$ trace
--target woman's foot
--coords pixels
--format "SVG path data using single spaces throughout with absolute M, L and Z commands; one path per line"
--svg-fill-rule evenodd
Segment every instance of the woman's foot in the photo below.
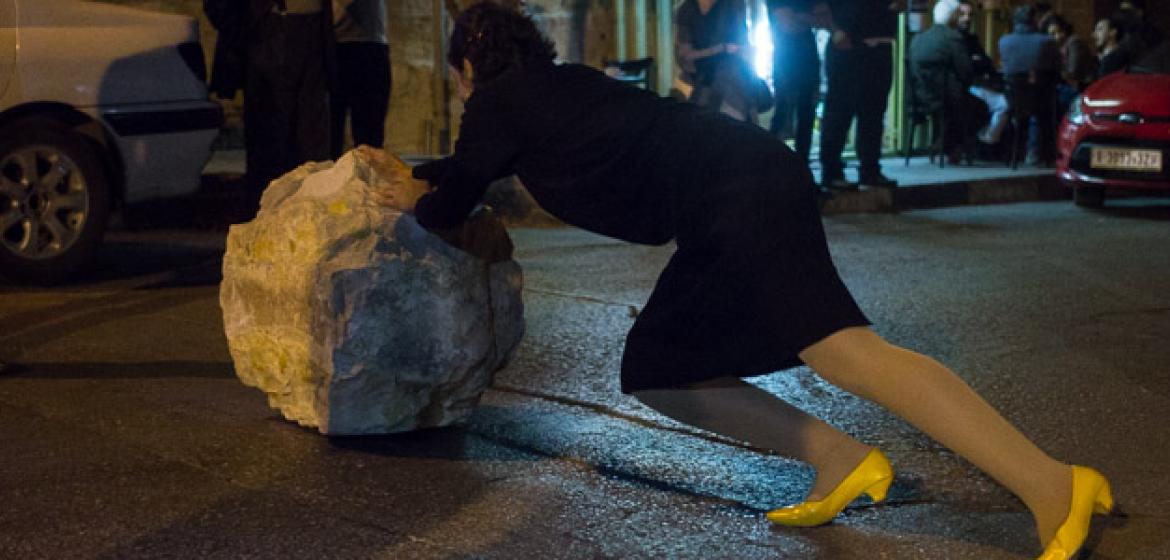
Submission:
M 873 448 L 845 479 L 823 498 L 811 493 L 808 501 L 774 510 L 767 514 L 767 518 L 774 523 L 788 526 L 807 527 L 822 525 L 831 521 L 850 503 L 862 494 L 868 494 L 875 503 L 884 500 L 893 479 L 893 472 L 888 460 L 879 450 Z
M 1047 543 L 1039 560 L 1066 560 L 1074 557 L 1078 553 L 1087 537 L 1093 514 L 1110 514 L 1114 504 L 1110 485 L 1106 478 L 1095 470 L 1087 467 L 1072 466 L 1071 496 L 1070 505 L 1065 521 L 1055 530 L 1054 535 Z

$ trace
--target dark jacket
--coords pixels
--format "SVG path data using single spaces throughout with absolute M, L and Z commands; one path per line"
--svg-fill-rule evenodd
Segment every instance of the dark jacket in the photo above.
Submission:
M 1132 63 L 1132 59 L 1128 50 L 1124 48 L 1118 47 L 1101 57 L 1098 65 L 1097 76 L 1098 79 L 1112 73 L 1123 70 Z
M 962 36 L 959 31 L 945 25 L 935 24 L 926 31 L 916 36 L 910 46 L 910 57 L 911 69 L 914 78 L 915 98 L 920 108 L 927 111 L 935 111 L 941 109 L 944 104 L 951 107 L 957 107 L 959 102 L 974 80 L 974 72 L 970 58 Z M 946 99 L 942 96 L 946 91 Z
M 987 82 L 995 82 L 998 72 L 993 61 L 984 48 L 981 41 L 977 35 L 968 31 L 960 31 L 974 72 L 976 83 Z
M 271 16 L 278 6 L 283 6 L 283 0 L 203 0 L 204 12 L 217 32 L 209 90 L 224 99 L 233 98 L 246 82 L 247 58 L 248 48 L 261 38 L 256 35 L 263 18 Z M 333 58 L 332 1 L 324 0 L 322 4 L 324 11 L 322 16 L 323 24 L 322 34 L 325 38 L 327 72 L 332 78 Z
M 1063 62 L 1062 77 L 1067 83 L 1082 87 L 1094 79 L 1096 72 L 1096 60 L 1090 47 L 1082 38 L 1076 35 L 1070 35 L 1061 48 L 1061 53 Z

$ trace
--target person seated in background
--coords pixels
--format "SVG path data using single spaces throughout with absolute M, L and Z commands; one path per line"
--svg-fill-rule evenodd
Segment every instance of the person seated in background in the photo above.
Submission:
M 1093 33 L 1099 59 L 1097 73 L 1097 79 L 1126 68 L 1131 62 L 1131 49 L 1120 47 L 1124 36 L 1124 25 L 1114 17 L 1103 18 L 1097 22 Z
M 1054 116 L 1055 89 L 1060 77 L 1060 58 L 1059 49 L 1053 38 L 1037 29 L 1037 15 L 1034 6 L 1025 5 L 1017 8 L 1013 17 L 1013 31 L 999 39 L 999 48 L 1009 103 L 1013 111 L 1023 115 L 1030 115 L 1036 122 L 1036 128 L 1030 128 L 1027 123 L 1016 123 L 1021 127 L 1027 127 L 1029 136 L 1026 164 L 1045 166 L 1050 165 L 1053 160 L 1055 129 Z
M 1121 37 L 1119 41 L 1119 48 L 1125 51 L 1131 63 L 1137 62 L 1146 52 L 1160 45 L 1165 38 L 1165 34 L 1147 19 L 1145 11 L 1145 0 L 1122 0 L 1118 5 L 1117 9 L 1111 16 L 1121 29 Z
M 959 3 L 957 19 L 957 29 L 962 38 L 974 75 L 973 81 L 968 90 L 970 94 L 984 103 L 990 115 L 989 122 L 977 133 L 977 138 L 985 144 L 993 145 L 999 143 L 1008 122 L 1009 106 L 1003 91 L 1002 77 L 996 69 L 994 63 L 984 48 L 978 36 L 972 31 L 973 23 L 973 6 L 969 0 L 963 0 Z
M 756 77 L 747 59 L 749 48 L 746 5 L 744 0 L 685 0 L 676 11 L 676 56 L 684 75 L 684 81 L 694 87 L 688 99 L 691 103 L 723 113 L 737 120 L 757 123 L 759 104 Z
M 1061 82 L 1057 85 L 1058 108 L 1062 114 L 1069 103 L 1094 79 L 1096 60 L 1088 44 L 1076 34 L 1071 24 L 1061 16 L 1053 16 L 1049 21 L 1046 31 L 1053 37 L 1060 49 L 1061 59 Z
M 980 102 L 968 93 L 968 88 L 973 84 L 974 72 L 963 38 L 957 29 L 959 8 L 959 0 L 938 0 L 933 9 L 933 26 L 914 37 L 910 47 L 910 61 L 916 100 L 921 110 L 933 113 L 941 111 L 945 122 L 943 142 L 943 151 L 952 163 L 957 163 L 966 140 L 967 132 L 976 128 L 981 110 Z

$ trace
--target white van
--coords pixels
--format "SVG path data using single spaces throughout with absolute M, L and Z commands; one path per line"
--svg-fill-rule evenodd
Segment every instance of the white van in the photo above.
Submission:
M 0 0 L 0 276 L 16 281 L 53 282 L 65 279 L 95 250 L 102 238 L 112 206 L 188 194 L 196 190 L 222 119 L 221 108 L 207 97 L 204 60 L 196 20 L 188 17 L 78 0 Z

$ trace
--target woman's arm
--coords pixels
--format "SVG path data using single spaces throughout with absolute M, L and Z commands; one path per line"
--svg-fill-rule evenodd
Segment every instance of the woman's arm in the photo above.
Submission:
M 688 63 L 693 71 L 694 62 L 703 59 L 728 52 L 732 52 L 734 48 L 729 49 L 729 44 L 720 43 L 704 49 L 696 49 L 689 43 L 679 41 L 677 50 L 679 59 Z
M 491 182 L 510 174 L 519 149 L 511 126 L 504 113 L 506 99 L 485 90 L 475 92 L 466 103 L 459 134 L 453 154 L 443 160 L 414 168 L 413 177 L 435 187 L 421 194 L 414 205 L 414 212 L 420 224 L 429 228 L 449 228 L 461 223 L 481 200 Z

